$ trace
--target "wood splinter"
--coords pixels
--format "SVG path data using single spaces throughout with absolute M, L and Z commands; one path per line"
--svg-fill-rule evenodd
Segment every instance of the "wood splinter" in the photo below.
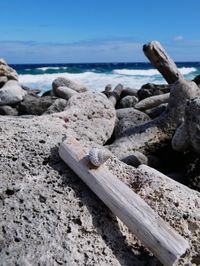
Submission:
M 127 226 L 134 234 L 164 265 L 171 266 L 189 249 L 189 243 L 181 236 L 167 223 L 157 214 L 153 210 L 149 205 L 126 185 L 112 174 L 104 163 L 99 168 L 91 169 L 88 168 L 88 158 L 87 153 L 79 142 L 74 137 L 68 137 L 61 145 L 59 151 L 60 156 L 64 161 L 88 186 L 110 209 L 120 220 L 124 222 Z

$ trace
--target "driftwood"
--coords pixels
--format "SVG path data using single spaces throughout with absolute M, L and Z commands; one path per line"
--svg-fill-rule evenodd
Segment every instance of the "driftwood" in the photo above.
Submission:
M 145 110 L 156 107 L 163 103 L 167 103 L 169 101 L 170 93 L 167 93 L 159 95 L 149 97 L 137 103 L 136 103 L 134 107 L 137 109 L 142 111 Z
M 125 223 L 128 227 L 142 242 L 145 246 L 149 248 L 164 265 L 172 265 L 186 252 L 189 247 L 188 242 L 173 229 L 147 205 L 143 199 L 142 199 L 127 186 L 112 174 L 106 166 L 105 164 L 98 168 L 94 168 L 90 163 L 86 151 L 81 144 L 72 137 L 68 137 L 61 145 L 59 151 L 60 156 L 68 165 L 93 191 L 112 211 L 117 216 Z
M 144 45 L 143 48 L 144 53 L 150 61 L 158 70 L 163 76 L 169 84 L 173 83 L 179 79 L 184 77 L 182 75 L 173 61 L 167 54 L 164 49 L 159 42 L 155 41 L 153 41 L 149 43 Z

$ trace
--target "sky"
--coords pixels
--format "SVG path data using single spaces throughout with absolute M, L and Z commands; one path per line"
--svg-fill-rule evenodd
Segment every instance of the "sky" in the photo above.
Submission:
M 0 0 L 0 7 L 1 12 L 0 21 L 0 57 L 4 58 L 9 64 L 26 63 L 62 63 L 107 62 L 142 62 L 147 61 L 142 51 L 143 44 L 153 40 L 158 40 L 164 47 L 170 55 L 175 61 L 200 61 L 200 32 L 199 28 L 200 24 L 199 14 L 200 6 L 200 0 L 56 0 Z

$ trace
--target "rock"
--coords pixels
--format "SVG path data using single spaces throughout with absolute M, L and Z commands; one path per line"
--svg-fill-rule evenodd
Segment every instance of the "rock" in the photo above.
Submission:
M 127 87 L 125 87 L 122 92 L 121 96 L 122 98 L 128 96 L 133 96 L 138 97 L 138 89 L 131 88 Z
M 44 92 L 41 96 L 42 97 L 49 96 L 53 95 L 52 90 L 48 90 Z
M 0 90 L 0 105 L 8 105 L 17 103 L 23 100 L 24 96 L 27 94 L 26 91 L 23 90 L 17 81 L 13 80 L 9 80 Z
M 114 90 L 112 92 L 110 97 L 109 98 L 110 101 L 113 105 L 115 107 L 120 99 L 122 91 L 123 91 L 123 85 L 119 84 L 114 88 Z
M 154 153 L 168 144 L 177 128 L 183 120 L 185 111 L 188 101 L 196 97 L 200 93 L 198 86 L 194 82 L 181 79 L 173 84 L 170 94 L 170 97 L 167 109 L 161 116 L 153 120 L 147 122 L 141 125 L 130 128 L 126 130 L 123 134 L 123 136 L 117 139 L 111 144 L 107 145 L 108 149 L 120 159 L 124 159 L 124 158 L 133 154 L 133 152 L 138 151 L 143 154 L 148 155 Z
M 0 76 L 0 88 L 2 88 L 8 80 L 9 79 L 5 76 Z
M 63 99 L 56 99 L 54 102 L 47 110 L 44 114 L 49 114 L 59 112 L 65 111 L 63 110 L 66 108 L 67 104 L 67 100 Z
M 125 108 L 134 107 L 135 105 L 138 101 L 137 97 L 133 96 L 126 96 L 120 100 L 119 104 L 119 108 Z
M 104 144 L 111 136 L 114 129 L 116 117 L 116 113 L 114 108 L 112 104 L 103 93 L 84 92 L 86 93 L 75 94 L 69 99 L 68 104 L 64 112 L 59 114 L 59 116 L 63 116 L 66 122 L 66 126 L 69 131 L 73 131 L 73 135 L 76 133 L 77 138 L 87 141 L 92 141 L 99 144 Z
M 0 77 L 7 77 L 9 81 L 10 80 L 17 80 L 18 82 L 18 77 L 17 73 L 14 69 L 10 67 L 6 64 L 5 60 L 1 59 L 0 60 Z
M 149 83 L 146 84 L 141 87 L 141 89 L 139 89 L 137 95 L 138 93 L 139 100 L 142 100 L 148 97 L 154 96 L 156 95 L 160 95 L 166 93 L 168 93 L 170 90 L 170 85 L 164 84 L 165 85 L 160 85 Z
M 116 110 L 117 118 L 114 134 L 116 138 L 122 137 L 125 133 L 127 129 L 140 125 L 150 120 L 149 116 L 146 114 L 140 111 L 133 108 L 124 108 L 122 109 L 118 109 Z
M 0 115 L 4 115 L 17 116 L 18 114 L 18 113 L 17 109 L 7 105 L 3 105 L 5 106 L 0 106 Z
M 200 75 L 198 75 L 192 80 L 198 85 L 200 85 Z
M 77 91 L 76 91 L 65 86 L 59 86 L 61 87 L 57 87 L 54 91 L 54 94 L 58 97 L 68 100 L 69 98 L 75 94 L 77 94 Z
M 170 95 L 170 93 L 165 93 L 167 94 L 158 95 L 149 97 L 142 100 L 135 104 L 135 108 L 142 111 L 159 106 L 159 105 L 164 103 L 168 103 Z
M 56 96 L 56 89 L 59 87 L 67 87 L 78 92 L 84 92 L 88 90 L 88 88 L 86 86 L 76 82 L 69 79 L 60 77 L 60 78 L 55 79 L 52 84 L 53 92 Z
M 1 130 L 0 139 L 1 146 L 0 183 L 0 206 L 1 211 L 0 220 L 0 229 L 1 265 L 108 265 L 120 266 L 125 265 L 156 265 L 157 259 L 150 254 L 128 230 L 83 183 L 58 156 L 58 148 L 66 133 L 64 121 L 52 115 L 47 115 L 30 118 L 24 118 L 0 117 Z M 120 165 L 116 170 L 120 178 L 128 176 L 127 167 L 124 163 L 124 169 Z M 171 211 L 171 205 L 167 211 Z M 158 208 L 157 204 L 154 208 Z
M 18 110 L 20 115 L 30 114 L 33 115 L 40 115 L 47 111 L 48 108 L 54 103 L 57 98 L 51 96 L 39 97 L 35 95 L 29 95 L 25 96 L 23 101 L 18 105 Z
M 105 86 L 105 90 L 101 92 L 106 95 L 108 99 L 111 95 L 112 93 L 112 86 L 113 85 L 109 84 Z
M 185 111 L 184 121 L 182 123 L 177 129 L 173 137 L 172 142 L 172 146 L 174 150 L 179 151 L 184 151 L 190 149 L 188 148 L 193 148 L 193 150 L 199 154 L 200 154 L 200 141 L 199 143 L 200 135 L 200 97 L 195 97 L 195 98 L 189 101 Z
M 151 109 L 145 110 L 145 113 L 152 119 L 153 119 L 160 116 L 167 108 L 167 103 L 163 103 L 165 104 L 162 104 L 158 106 Z
M 22 89 L 26 91 L 28 93 L 26 94 L 32 95 L 36 95 L 41 93 L 42 91 L 39 89 L 32 89 L 26 86 L 22 85 L 21 84 Z

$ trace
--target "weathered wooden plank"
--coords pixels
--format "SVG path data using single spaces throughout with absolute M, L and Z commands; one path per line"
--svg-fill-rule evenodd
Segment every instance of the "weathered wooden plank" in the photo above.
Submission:
M 150 61 L 158 70 L 163 76 L 169 84 L 172 83 L 173 83 L 179 79 L 179 78 L 183 78 L 182 74 L 181 74 L 173 60 L 169 57 L 164 49 L 158 41 L 153 41 L 149 43 L 148 43 L 143 46 L 143 49 L 144 53 Z
M 112 174 L 104 164 L 98 168 L 92 167 L 90 163 L 86 152 L 80 143 L 72 137 L 68 137 L 61 145 L 59 151 L 60 156 L 65 162 L 91 189 L 111 210 L 116 216 L 120 218 L 143 244 L 152 251 L 155 256 L 165 265 L 173 265 L 178 258 L 185 253 L 189 246 L 188 242 L 181 236 L 150 208 L 150 206 L 127 186 Z

